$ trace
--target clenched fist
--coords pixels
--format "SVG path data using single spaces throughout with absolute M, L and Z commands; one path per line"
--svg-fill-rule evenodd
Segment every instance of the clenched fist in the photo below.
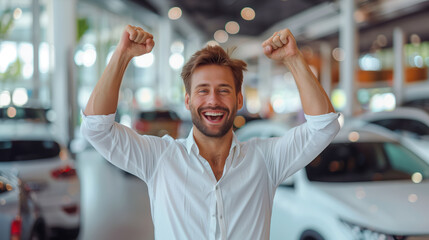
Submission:
M 288 28 L 283 30 L 276 32 L 269 38 L 262 43 L 264 53 L 268 58 L 286 63 L 289 59 L 296 56 L 300 53 L 293 35 Z
M 147 53 L 151 52 L 155 44 L 153 40 L 153 35 L 147 32 L 140 27 L 133 26 L 127 25 L 122 35 L 118 48 L 121 52 L 131 57 L 139 56 Z

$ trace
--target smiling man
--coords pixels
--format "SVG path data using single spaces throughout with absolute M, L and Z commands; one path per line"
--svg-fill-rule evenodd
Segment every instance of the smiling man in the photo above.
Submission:
M 292 73 L 296 81 L 307 122 L 291 130 L 281 138 L 255 139 L 248 142 L 239 142 L 235 137 L 232 126 L 237 112 L 243 105 L 243 97 L 241 87 L 246 64 L 241 60 L 233 59 L 219 46 L 205 48 L 195 53 L 183 68 L 182 75 L 186 90 L 185 104 L 191 114 L 193 127 L 186 139 L 174 139 L 169 136 L 159 137 L 138 135 L 135 131 L 114 122 L 120 85 L 126 68 L 132 58 L 150 52 L 154 46 L 153 36 L 141 28 L 128 25 L 105 71 L 98 82 L 83 113 L 82 133 L 95 148 L 109 161 L 118 167 L 137 176 L 147 183 L 156 239 L 269 239 L 270 222 L 273 200 L 276 188 L 288 177 L 308 164 L 327 146 L 339 130 L 338 116 L 334 111 L 329 99 L 320 84 L 310 70 L 297 46 L 294 38 L 288 29 L 276 32 L 262 44 L 264 52 L 269 59 L 282 62 Z

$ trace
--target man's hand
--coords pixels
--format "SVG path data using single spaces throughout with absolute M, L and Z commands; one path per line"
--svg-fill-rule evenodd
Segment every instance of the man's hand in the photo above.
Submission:
M 154 46 L 153 35 L 145 31 L 140 27 L 130 26 L 132 25 L 127 25 L 123 33 L 117 49 L 121 52 L 132 58 L 133 57 L 142 55 L 151 52 Z
M 294 37 L 288 28 L 274 33 L 272 36 L 262 43 L 262 48 L 263 46 L 264 53 L 268 58 L 285 63 L 290 59 L 296 56 L 300 53 L 298 48 Z

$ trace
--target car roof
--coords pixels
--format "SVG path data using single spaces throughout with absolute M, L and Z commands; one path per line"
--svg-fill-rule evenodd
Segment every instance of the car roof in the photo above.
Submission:
M 263 138 L 268 137 L 276 137 L 284 135 L 291 127 L 287 123 L 270 120 L 254 120 L 245 124 L 243 127 L 236 130 L 236 135 L 240 141 L 245 141 L 255 137 Z
M 366 121 L 372 121 L 386 119 L 398 118 L 407 119 L 412 119 L 419 120 L 426 123 L 427 124 L 429 124 L 429 114 L 425 111 L 421 109 L 412 107 L 398 107 L 391 111 L 373 112 L 369 112 L 356 117 L 356 118 Z
M 50 125 L 41 123 L 16 122 L 12 121 L 3 121 L 0 125 L 0 139 L 28 140 L 53 140 L 52 128 Z
M 365 142 L 398 142 L 399 140 L 397 136 L 384 128 L 374 124 L 370 124 L 363 121 L 358 120 L 346 119 L 344 124 L 332 142 L 335 143 Z
M 410 101 L 420 99 L 428 99 L 429 97 L 429 81 L 422 81 L 424 82 L 420 82 L 409 84 L 408 83 L 404 89 L 404 100 L 406 101 Z

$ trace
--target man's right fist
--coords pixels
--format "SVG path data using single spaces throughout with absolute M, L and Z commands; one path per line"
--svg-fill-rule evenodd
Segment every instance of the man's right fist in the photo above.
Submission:
M 118 47 L 122 52 L 130 55 L 131 57 L 138 56 L 151 52 L 154 46 L 153 35 L 145 31 L 140 27 L 133 26 L 127 25 L 124 31 L 120 42 Z

